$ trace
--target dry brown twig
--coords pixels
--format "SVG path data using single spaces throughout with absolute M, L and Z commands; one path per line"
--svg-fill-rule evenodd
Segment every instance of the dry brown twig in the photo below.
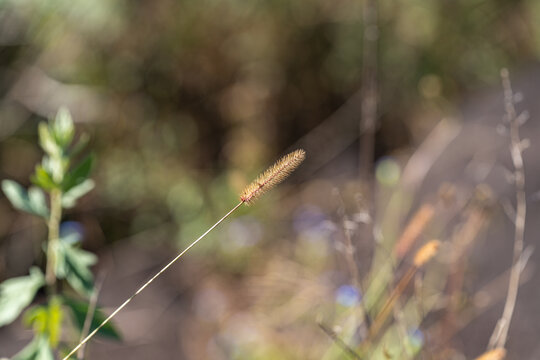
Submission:
M 364 32 L 363 41 L 362 78 L 361 98 L 362 96 L 360 128 L 359 136 L 360 142 L 359 164 L 360 178 L 368 183 L 372 182 L 374 149 L 377 115 L 377 70 L 378 22 L 378 5 L 376 0 L 365 0 L 363 8 L 363 27 Z
M 372 324 L 369 330 L 369 336 L 365 343 L 368 343 L 375 338 L 385 323 L 395 304 L 417 272 L 422 267 L 435 256 L 441 244 L 439 240 L 431 240 L 422 246 L 415 254 L 412 265 L 403 276 L 402 276 L 382 307 Z
M 361 280 L 358 271 L 358 267 L 356 263 L 355 257 L 356 249 L 353 243 L 352 237 L 353 235 L 353 229 L 348 225 L 351 221 L 347 215 L 345 211 L 345 203 L 343 197 L 338 189 L 335 189 L 334 193 L 339 204 L 337 212 L 341 222 L 343 235 L 345 240 L 344 247 L 345 263 L 354 286 L 359 290 L 362 290 L 361 284 Z
M 430 223 L 434 216 L 435 212 L 435 207 L 429 203 L 425 203 L 418 209 L 411 219 L 400 237 L 396 243 L 393 250 L 398 261 L 402 259 L 404 256 L 414 244 L 429 223 Z
M 514 311 L 516 303 L 520 281 L 521 272 L 524 267 L 521 260 L 524 246 L 524 238 L 526 211 L 525 176 L 524 170 L 523 157 L 524 146 L 519 134 L 519 130 L 521 123 L 514 104 L 514 94 L 512 89 L 508 69 L 502 69 L 501 74 L 504 97 L 505 110 L 509 128 L 510 142 L 510 151 L 512 163 L 514 168 L 513 177 L 516 193 L 516 208 L 514 221 L 515 227 L 514 237 L 513 260 L 506 299 L 502 315 L 498 321 L 493 332 L 488 345 L 488 350 L 504 349 L 508 334 L 509 327 Z
M 321 322 L 318 322 L 318 325 L 321 329 L 336 345 L 342 349 L 344 353 L 348 355 L 351 358 L 356 360 L 360 360 L 363 358 L 357 353 L 340 338 L 337 333 Z
M 102 273 L 99 277 L 95 288 L 90 297 L 89 304 L 81 333 L 80 340 L 78 341 L 82 342 L 89 332 L 91 328 L 92 320 L 94 317 L 97 306 L 98 297 L 102 287 L 104 280 L 104 274 Z M 77 353 L 77 359 L 81 360 L 84 359 L 85 355 L 86 344 L 83 344 L 79 349 Z

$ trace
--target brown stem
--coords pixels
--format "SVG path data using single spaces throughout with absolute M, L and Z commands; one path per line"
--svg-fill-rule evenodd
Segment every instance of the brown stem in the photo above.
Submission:
M 419 268 L 413 266 L 409 268 L 405 274 L 400 280 L 383 306 L 370 328 L 369 333 L 368 342 L 375 338 L 387 319 L 394 305 L 397 300 L 405 290 L 408 285 L 415 274 Z
M 92 324 L 97 307 L 97 303 L 99 295 L 104 279 L 101 275 L 90 297 L 89 304 L 85 318 L 79 342 L 83 340 L 89 332 Z M 80 360 L 84 359 L 85 350 L 86 344 L 79 348 L 77 355 L 77 359 Z
M 363 358 L 357 353 L 349 346 L 331 329 L 324 324 L 320 322 L 318 324 L 322 331 L 338 346 L 351 358 L 356 360 L 360 360 Z
M 360 128 L 360 152 L 359 156 L 360 174 L 361 179 L 369 183 L 372 179 L 374 150 L 377 110 L 377 53 L 378 33 L 377 0 L 365 0 L 363 11 L 363 52 L 362 75 L 362 85 L 361 92 L 362 102 Z

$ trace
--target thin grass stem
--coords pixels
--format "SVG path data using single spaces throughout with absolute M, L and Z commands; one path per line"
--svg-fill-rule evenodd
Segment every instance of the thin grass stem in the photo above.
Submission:
M 132 295 L 118 307 L 98 326 L 89 334 L 74 348 L 62 359 L 66 360 L 93 337 L 96 333 L 112 319 L 126 306 L 149 285 L 193 247 L 209 233 L 228 217 L 245 202 L 241 201 L 225 215 L 180 253 L 144 284 Z
M 228 217 L 244 203 L 248 205 L 253 202 L 264 193 L 282 181 L 292 172 L 296 169 L 305 158 L 305 150 L 298 149 L 280 159 L 271 167 L 261 174 L 258 178 L 245 188 L 240 197 L 240 202 L 198 238 L 194 241 L 159 271 L 118 307 L 97 327 L 89 334 L 73 349 L 62 359 L 66 360 L 78 350 L 86 343 L 104 326 L 113 318 L 139 294 L 158 277 L 215 228 Z

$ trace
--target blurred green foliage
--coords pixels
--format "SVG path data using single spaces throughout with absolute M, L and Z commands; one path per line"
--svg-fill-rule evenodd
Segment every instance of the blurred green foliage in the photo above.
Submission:
M 239 190 L 259 168 L 327 117 L 359 89 L 361 83 L 363 24 L 362 3 L 353 0 L 331 1 L 183 1 L 161 0 L 149 2 L 119 1 L 4 1 L 0 6 L 2 61 L 0 83 L 5 99 L 0 106 L 3 122 L 0 139 L 16 132 L 17 136 L 0 144 L 0 152 L 5 160 L 1 172 L 21 179 L 25 166 L 6 159 L 14 146 L 29 148 L 25 142 L 32 133 L 25 120 L 47 116 L 64 102 L 80 120 L 97 122 L 90 130 L 96 133 L 96 150 L 102 159 L 98 175 L 104 223 L 111 240 L 171 220 L 190 228 L 190 221 L 202 222 L 225 194 L 213 195 L 218 188 Z M 381 126 L 378 132 L 378 155 L 423 135 L 426 118 L 410 119 L 421 110 L 435 115 L 454 111 L 450 104 L 475 88 L 498 81 L 498 69 L 504 66 L 522 66 L 536 60 L 540 52 L 538 40 L 540 8 L 535 0 L 507 1 L 417 1 L 379 1 L 379 69 Z M 211 180 L 227 168 L 223 187 Z M 130 226 L 114 226 L 127 216 L 134 219 Z M 27 157 L 35 157 L 28 148 Z
M 64 278 L 73 291 L 88 302 L 95 290 L 93 274 L 89 268 L 97 262 L 97 256 L 79 247 L 83 236 L 75 230 L 62 232 L 62 208 L 72 208 L 79 199 L 93 189 L 95 183 L 89 178 L 94 156 L 88 155 L 77 163 L 77 158 L 87 142 L 87 135 L 82 135 L 75 141 L 75 126 L 68 110 L 61 108 L 55 117 L 46 122 L 40 122 L 38 126 L 39 144 L 45 153 L 40 164 L 36 166 L 34 174 L 30 177 L 35 186 L 26 189 L 14 180 L 2 180 L 2 190 L 14 208 L 40 217 L 47 226 L 48 238 L 39 241 L 43 248 L 46 271 L 44 275 L 39 267 L 31 267 L 27 276 L 11 278 L 0 283 L 0 326 L 10 325 L 24 311 L 24 324 L 33 329 L 33 340 L 13 357 L 18 360 L 45 359 L 53 359 L 61 340 L 65 309 L 62 298 L 70 292 L 68 288 L 58 285 Z M 38 296 L 38 290 L 47 286 L 46 305 L 39 305 L 26 309 Z M 74 311 L 77 332 L 83 333 L 83 322 L 79 321 L 78 312 Z M 98 308 L 95 313 L 89 317 L 89 321 L 98 316 L 104 317 Z M 111 328 L 118 339 L 118 335 L 111 324 L 105 331 L 110 336 Z M 73 301 L 66 299 L 71 308 L 76 308 Z M 78 309 L 80 314 L 81 308 L 79 304 Z M 84 316 L 88 311 L 88 304 Z
M 326 119 L 358 91 L 362 83 L 363 3 L 355 0 L 296 0 L 292 1 L 190 0 L 117 1 L 101 0 L 0 0 L 0 176 L 29 185 L 26 179 L 40 157 L 37 139 L 50 154 L 58 153 L 53 144 L 69 141 L 71 131 L 59 122 L 66 136 L 51 140 L 44 128 L 37 131 L 36 124 L 66 104 L 82 128 L 92 134 L 92 146 L 99 161 L 95 170 L 96 190 L 68 212 L 66 218 L 84 223 L 88 234 L 85 245 L 96 250 L 113 241 L 171 224 L 174 231 L 163 238 L 179 246 L 190 241 L 236 201 L 237 193 L 268 163 Z M 480 86 L 498 84 L 500 67 L 521 68 L 538 61 L 540 54 L 540 3 L 536 0 L 384 0 L 378 2 L 378 69 L 380 126 L 377 132 L 377 157 L 418 140 L 442 115 L 458 111 L 454 105 Z M 251 211 L 254 217 L 241 217 L 239 223 L 195 249 L 218 251 L 211 261 L 232 274 L 254 271 L 260 258 L 267 258 L 268 249 L 281 246 L 301 263 L 320 271 L 331 262 L 324 244 L 327 234 L 303 236 L 293 245 L 274 241 L 285 236 L 285 225 L 266 232 L 255 230 L 291 211 L 288 203 L 278 202 L 280 189 Z M 93 158 L 87 158 L 70 179 L 54 179 L 61 163 L 46 163 L 37 168 L 32 182 L 47 190 L 60 183 L 64 188 L 63 207 L 71 208 L 75 200 L 94 186 L 84 180 Z M 4 191 L 16 208 L 46 217 L 42 194 L 32 188 L 27 193 L 14 183 L 4 183 Z M 335 208 L 324 194 L 333 190 L 326 182 L 308 181 L 304 195 L 328 212 Z M 3 199 L 0 203 L 0 237 L 5 245 L 19 228 L 13 225 L 18 217 Z M 20 275 L 16 262 L 31 263 L 38 257 L 27 253 L 13 255 L 6 244 L 4 260 L 0 262 L 0 276 Z M 377 174 L 386 187 L 395 184 L 395 165 L 387 162 Z M 84 293 L 93 258 L 83 256 L 80 284 L 67 280 Z M 268 349 L 256 349 L 270 359 L 280 347 L 268 343 Z M 30 349 L 35 354 L 45 348 L 42 340 L 36 338 Z M 143 246 L 154 247 L 160 238 L 143 236 Z M 307 150 L 310 158 L 325 150 L 325 143 Z M 59 266 L 69 266 L 69 252 L 63 252 Z
M 186 228 L 198 228 L 224 195 L 218 189 L 239 190 L 259 168 L 327 117 L 359 89 L 361 83 L 363 24 L 362 3 L 353 0 L 331 1 L 316 0 L 298 1 L 183 1 L 161 0 L 149 2 L 119 1 L 3 1 L 0 6 L 2 61 L 0 83 L 5 99 L 0 106 L 3 123 L 0 139 L 17 134 L 0 145 L 4 160 L 15 146 L 29 148 L 25 141 L 33 135 L 25 120 L 47 116 L 64 102 L 80 120 L 97 122 L 90 130 L 96 133 L 96 151 L 103 160 L 98 171 L 100 202 L 105 208 L 101 216 L 111 240 L 172 220 Z M 378 52 L 381 120 L 377 154 L 382 154 L 422 136 L 426 118 L 410 119 L 421 111 L 436 115 L 454 111 L 450 104 L 475 88 L 498 81 L 498 69 L 504 66 L 522 66 L 536 60 L 540 52 L 538 40 L 540 8 L 535 0 L 505 1 L 417 1 L 379 1 Z M 0 172 L 21 179 L 25 166 L 6 159 Z M 212 180 L 226 168 L 223 187 Z M 114 226 L 127 217 L 134 219 L 126 226 Z M 27 156 L 34 158 L 33 149 L 27 150 Z

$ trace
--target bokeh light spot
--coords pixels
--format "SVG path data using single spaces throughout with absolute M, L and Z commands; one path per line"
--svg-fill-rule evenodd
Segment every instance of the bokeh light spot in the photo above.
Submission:
M 397 162 L 393 158 L 389 157 L 386 157 L 380 160 L 379 160 L 376 166 L 376 178 L 379 183 L 386 186 L 395 186 L 399 180 L 401 171 L 399 166 Z

